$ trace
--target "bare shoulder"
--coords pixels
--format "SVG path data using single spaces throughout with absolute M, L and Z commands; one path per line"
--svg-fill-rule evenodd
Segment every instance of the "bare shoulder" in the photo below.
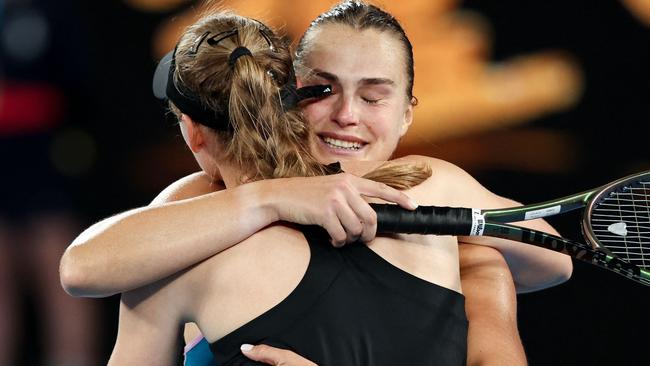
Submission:
M 433 178 L 437 178 L 452 179 L 454 184 L 464 180 L 472 179 L 472 177 L 464 170 L 453 163 L 437 158 L 419 155 L 410 155 L 391 160 L 391 162 L 396 163 L 428 165 L 431 169 Z
M 375 169 L 381 168 L 387 164 L 424 165 L 429 166 L 433 172 L 433 176 L 443 174 L 451 173 L 463 170 L 453 164 L 436 158 L 418 155 L 409 155 L 388 161 L 384 160 L 370 161 L 371 160 L 358 161 L 348 161 L 342 162 L 343 170 L 348 173 L 361 176 Z
M 349 161 L 344 163 L 343 167 L 346 172 L 359 176 L 363 175 L 386 164 L 425 165 L 431 169 L 431 176 L 416 186 L 409 189 L 406 193 L 422 205 L 430 205 L 464 207 L 487 208 L 510 207 L 518 203 L 493 193 L 482 185 L 470 174 L 460 167 L 450 162 L 432 157 L 417 155 L 409 155 L 388 161 Z
M 203 171 L 199 172 L 193 173 L 174 182 L 163 190 L 151 203 L 150 205 L 156 205 L 195 197 L 225 189 L 225 188 L 220 182 L 215 180 Z
M 409 155 L 391 161 L 392 163 L 401 164 L 426 165 L 431 171 L 431 176 L 420 184 L 410 189 L 408 193 L 414 197 L 420 204 L 447 205 L 455 205 L 454 198 L 458 196 L 459 186 L 467 186 L 472 177 L 459 167 L 449 162 L 439 159 L 431 157 L 418 155 Z
M 421 201 L 421 204 L 440 204 L 442 203 L 449 206 L 487 208 L 512 206 L 516 202 L 497 195 L 486 188 L 480 183 L 470 174 L 460 167 L 452 163 L 439 159 L 431 157 L 416 155 L 411 155 L 396 159 L 392 162 L 401 162 L 415 164 L 427 164 L 431 169 L 432 173 L 431 177 L 418 186 L 412 188 L 409 192 L 417 197 Z M 433 202 L 426 198 L 433 195 L 438 198 Z

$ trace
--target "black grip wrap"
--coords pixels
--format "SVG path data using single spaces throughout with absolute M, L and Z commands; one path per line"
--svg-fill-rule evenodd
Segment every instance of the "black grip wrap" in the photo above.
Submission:
M 421 234 L 452 235 L 470 235 L 472 228 L 472 209 L 466 208 L 443 207 L 431 206 L 420 206 L 413 211 L 405 209 L 397 205 L 387 204 L 369 204 L 377 212 L 377 233 L 386 233 Z

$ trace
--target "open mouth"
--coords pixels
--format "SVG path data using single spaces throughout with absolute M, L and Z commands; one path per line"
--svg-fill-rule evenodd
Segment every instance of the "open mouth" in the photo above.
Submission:
M 336 149 L 340 149 L 350 151 L 357 151 L 363 148 L 367 143 L 356 141 L 350 141 L 333 138 L 332 137 L 319 135 L 319 137 L 328 147 Z

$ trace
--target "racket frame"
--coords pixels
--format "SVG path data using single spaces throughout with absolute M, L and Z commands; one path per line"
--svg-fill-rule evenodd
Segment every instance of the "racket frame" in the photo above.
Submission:
M 484 227 L 481 235 L 519 241 L 525 243 L 542 247 L 569 255 L 575 258 L 615 272 L 640 283 L 650 286 L 650 271 L 641 268 L 618 257 L 600 243 L 594 234 L 590 218 L 592 210 L 603 196 L 610 193 L 617 187 L 638 180 L 641 176 L 650 175 L 650 172 L 642 172 L 627 176 L 597 188 L 561 198 L 524 206 L 501 209 L 492 209 L 480 210 Z M 589 245 L 538 231 L 507 224 L 552 216 L 575 210 L 585 208 L 581 223 L 583 235 Z
M 635 180 L 645 175 L 650 175 L 649 171 L 628 176 L 594 189 L 561 198 L 540 203 L 517 207 L 481 210 L 474 208 L 430 206 L 421 206 L 411 211 L 392 204 L 370 204 L 377 214 L 377 233 L 399 233 L 465 236 L 488 236 L 516 241 L 563 253 L 575 258 L 609 270 L 650 287 L 650 270 L 636 265 L 621 258 L 599 243 L 589 225 L 589 214 L 597 201 L 604 194 L 612 191 L 614 187 Z M 581 221 L 583 236 L 588 244 L 535 230 L 509 224 L 557 215 L 587 207 Z

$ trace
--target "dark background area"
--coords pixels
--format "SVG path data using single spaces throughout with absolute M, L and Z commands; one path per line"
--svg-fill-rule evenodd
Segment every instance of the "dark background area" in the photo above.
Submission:
M 502 170 L 470 170 L 482 183 L 495 192 L 523 202 L 546 200 L 588 189 L 633 172 L 650 168 L 648 89 L 650 78 L 650 28 L 637 21 L 619 1 L 563 1 L 469 0 L 461 6 L 483 14 L 492 23 L 494 40 L 493 60 L 497 61 L 538 49 L 551 48 L 566 50 L 578 60 L 584 71 L 585 90 L 581 101 L 570 111 L 541 118 L 519 128 L 540 127 L 566 132 L 578 142 L 573 150 L 580 164 L 572 172 L 552 175 Z M 70 93 L 70 116 L 56 131 L 82 131 L 92 138 L 95 154 L 91 165 L 69 177 L 77 209 L 86 224 L 127 209 L 147 204 L 163 187 L 187 173 L 197 170 L 184 146 L 171 118 L 165 117 L 162 105 L 151 95 L 151 77 L 156 64 L 151 52 L 151 37 L 158 24 L 179 10 L 161 14 L 139 12 L 118 1 L 91 2 L 65 1 L 79 16 L 73 20 L 73 13 L 60 14 L 77 25 L 67 29 L 69 42 L 78 39 L 73 51 L 81 59 L 79 63 L 62 63 L 58 67 L 84 76 Z M 643 365 L 649 362 L 648 342 L 650 289 L 626 280 L 612 273 L 575 261 L 574 277 L 567 283 L 548 290 L 519 296 L 519 320 L 520 330 L 531 365 Z M 107 359 L 115 337 L 117 314 L 117 297 L 101 301 L 105 322 L 97 335 L 101 340 L 103 353 Z M 567 237 L 580 240 L 579 213 L 549 220 Z
M 528 2 L 508 0 L 504 1 L 465 1 L 464 7 L 476 10 L 488 18 L 494 27 L 494 60 L 499 60 L 518 54 L 542 48 L 557 48 L 569 51 L 582 66 L 585 79 L 584 95 L 578 105 L 568 112 L 533 121 L 532 125 L 545 127 L 567 132 L 578 140 L 575 153 L 581 163 L 569 174 L 541 176 L 501 171 L 477 172 L 477 178 L 495 191 L 524 202 L 540 201 L 588 189 L 625 175 L 650 168 L 650 137 L 648 126 L 650 111 L 647 104 L 650 57 L 650 29 L 639 22 L 618 1 L 542 1 Z M 645 331 L 650 324 L 650 318 L 647 314 L 650 298 L 648 288 L 625 280 L 611 273 L 574 260 L 574 274 L 570 282 L 548 290 L 519 296 L 519 319 L 520 331 L 531 365 L 646 365 L 649 361 L 648 336 Z M 575 224 L 581 215 L 572 213 L 571 216 L 548 220 L 566 237 L 580 239 L 580 230 Z

